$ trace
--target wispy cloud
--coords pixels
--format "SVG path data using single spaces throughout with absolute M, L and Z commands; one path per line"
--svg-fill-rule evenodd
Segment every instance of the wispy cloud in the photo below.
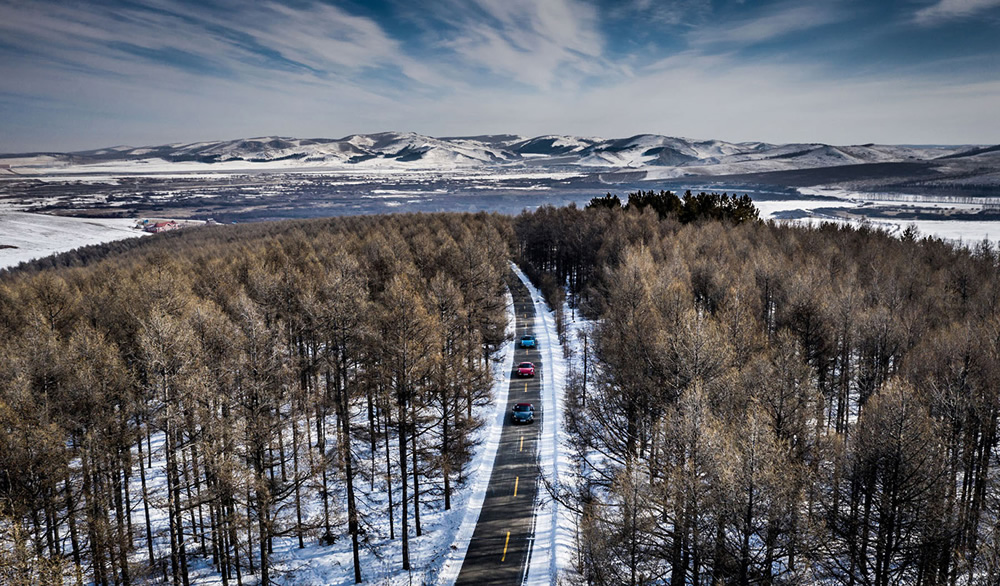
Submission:
M 276 3 L 217 5 L 190 4 L 174 0 L 161 0 L 146 5 L 68 4 L 53 2 L 0 5 L 0 32 L 6 43 L 25 55 L 39 57 L 56 64 L 84 65 L 119 74 L 142 75 L 160 68 L 174 67 L 213 76 L 224 70 L 233 76 L 260 77 L 273 75 L 277 70 L 321 78 L 368 67 L 391 66 L 406 70 L 412 62 L 374 20 L 352 15 L 335 6 L 313 3 L 291 7 Z
M 759 43 L 780 39 L 792 34 L 806 31 L 846 20 L 850 17 L 850 12 L 843 9 L 835 2 L 811 4 L 802 4 L 796 2 L 778 4 L 764 12 L 738 21 L 702 27 L 688 34 L 689 41 L 693 47 L 725 46 L 729 50 Z
M 683 25 L 690 26 L 700 23 L 711 11 L 711 0 L 674 0 L 670 2 L 661 2 L 657 0 L 622 0 L 614 3 L 608 11 L 609 16 L 616 19 L 627 19 L 653 25 L 657 27 Z
M 79 147 L 103 142 L 140 144 L 165 140 L 188 140 L 206 136 L 218 138 L 246 133 L 317 134 L 316 125 L 332 129 L 362 123 L 374 124 L 379 111 L 400 110 L 398 101 L 404 93 L 418 91 L 422 84 L 444 85 L 439 76 L 411 56 L 376 21 L 351 14 L 340 8 L 316 3 L 296 4 L 295 8 L 275 3 L 238 5 L 183 2 L 179 0 L 148 0 L 145 4 L 65 3 L 56 1 L 0 2 L 0 93 L 18 96 L 16 102 L 0 106 L 0 117 L 19 121 L 6 127 L 7 141 L 21 139 L 37 146 L 72 140 Z
M 456 29 L 455 37 L 443 44 L 453 50 L 457 59 L 473 67 L 487 70 L 534 88 L 548 89 L 559 83 L 571 83 L 576 76 L 597 74 L 606 65 L 601 61 L 605 40 L 599 28 L 598 13 L 594 7 L 578 0 L 476 0 L 468 4 L 444 4 L 446 12 L 441 16 Z
M 914 21 L 918 24 L 925 26 L 934 26 L 949 21 L 971 17 L 993 8 L 1000 7 L 1000 0 L 940 0 L 933 4 L 917 11 L 914 16 Z

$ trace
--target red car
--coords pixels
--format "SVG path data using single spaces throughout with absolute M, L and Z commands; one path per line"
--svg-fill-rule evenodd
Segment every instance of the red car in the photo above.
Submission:
M 529 362 L 523 362 L 518 365 L 517 372 L 518 376 L 522 376 L 533 377 L 535 373 L 535 367 L 533 363 Z

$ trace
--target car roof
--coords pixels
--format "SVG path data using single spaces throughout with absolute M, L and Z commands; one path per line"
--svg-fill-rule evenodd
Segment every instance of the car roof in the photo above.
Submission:
M 523 362 L 518 365 L 520 367 L 522 367 L 526 365 L 534 366 L 533 363 L 529 362 Z
M 514 406 L 517 407 L 523 407 L 528 406 L 526 407 L 530 407 L 534 406 L 530 403 L 518 403 Z

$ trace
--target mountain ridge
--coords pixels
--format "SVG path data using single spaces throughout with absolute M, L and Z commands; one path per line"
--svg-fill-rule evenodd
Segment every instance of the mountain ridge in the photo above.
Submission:
M 589 137 L 551 134 L 531 137 L 509 134 L 433 137 L 411 132 L 390 132 L 352 134 L 339 138 L 304 138 L 269 136 L 134 147 L 124 145 L 64 153 L 0 154 L 0 167 L 6 175 L 33 175 L 100 172 L 144 172 L 251 169 L 283 171 L 306 170 L 436 170 L 546 168 L 606 173 L 644 171 L 646 179 L 670 179 L 694 176 L 712 177 L 809 170 L 856 165 L 915 162 L 943 167 L 964 165 L 967 159 L 992 162 L 1000 147 L 990 145 L 917 146 L 868 144 L 854 145 L 832 145 L 818 142 L 777 144 L 758 141 L 733 142 L 711 139 L 695 139 L 645 133 L 622 138 Z

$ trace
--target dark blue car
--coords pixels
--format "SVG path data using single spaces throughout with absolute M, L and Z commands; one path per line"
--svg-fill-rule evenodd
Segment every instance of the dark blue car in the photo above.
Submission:
M 512 410 L 512 417 L 513 423 L 529 423 L 533 422 L 534 409 L 532 404 L 528 403 L 516 403 Z

